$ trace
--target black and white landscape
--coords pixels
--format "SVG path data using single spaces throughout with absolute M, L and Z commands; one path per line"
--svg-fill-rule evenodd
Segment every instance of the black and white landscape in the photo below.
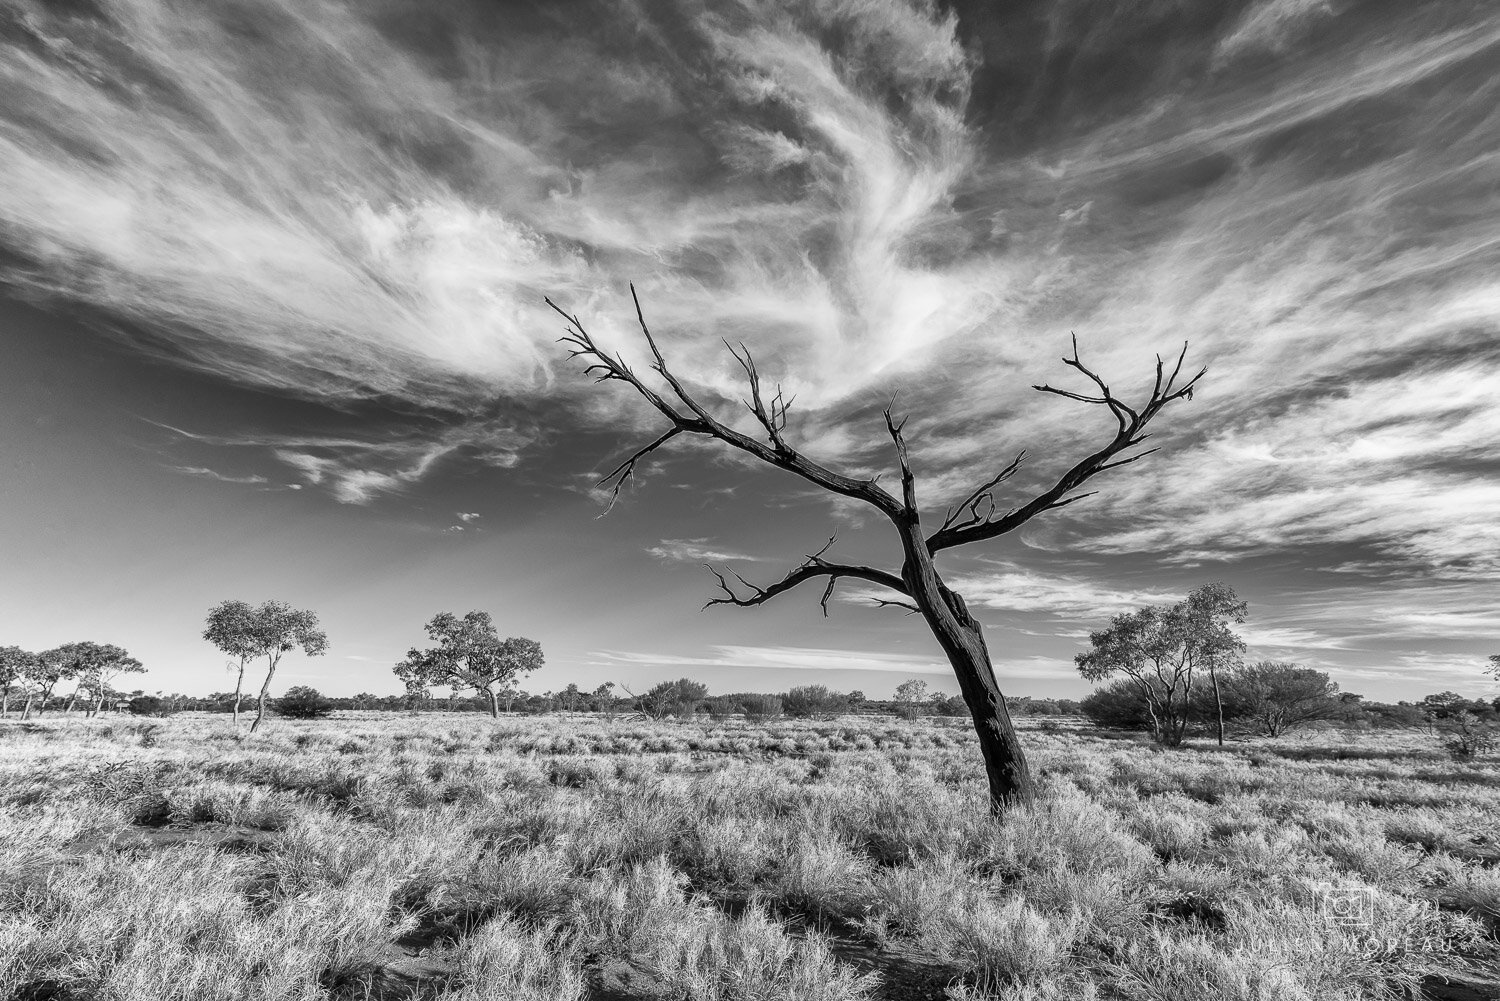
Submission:
M 0 999 L 1072 999 L 1500 998 L 1500 606 L 1500 7 L 1480 0 L 951 0 L 535 0 L 0 0 Z

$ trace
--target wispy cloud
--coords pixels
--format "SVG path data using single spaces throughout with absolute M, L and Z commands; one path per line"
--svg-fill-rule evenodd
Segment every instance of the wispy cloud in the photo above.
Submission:
M 268 478 L 256 474 L 237 476 L 221 473 L 208 467 L 172 466 L 167 467 L 178 473 L 210 479 L 225 483 L 255 485 L 268 483 Z
M 647 548 L 646 552 L 656 558 L 666 561 L 703 563 L 729 561 L 756 561 L 757 557 L 717 546 L 711 538 L 694 538 L 692 539 L 664 539 L 658 544 Z
M 873 405 L 900 387 L 923 498 L 934 513 L 1026 445 L 1035 454 L 1001 504 L 1056 475 L 1111 429 L 1108 415 L 1030 393 L 1028 383 L 1068 376 L 1055 359 L 1075 329 L 1088 359 L 1128 399 L 1150 382 L 1152 356 L 1187 341 L 1211 371 L 1197 398 L 1161 418 L 1162 455 L 1109 476 L 1099 496 L 1026 529 L 1029 545 L 1197 561 L 1357 550 L 1348 578 L 1451 583 L 1477 609 L 1500 572 L 1500 497 L 1492 445 L 1500 436 L 1500 198 L 1492 181 L 1500 130 L 1500 15 L 1484 6 L 1260 0 L 1221 20 L 1176 18 L 1159 5 L 1127 3 L 1076 16 L 1058 7 L 1044 25 L 991 4 L 995 24 L 965 24 L 931 4 L 893 0 L 552 6 L 545 18 L 493 4 L 402 5 L 426 26 L 402 38 L 401 18 L 327 0 L 166 7 L 156 0 L 82 7 L 15 1 L 0 48 L 0 230 L 7 283 L 29 295 L 85 306 L 145 350 L 237 383 L 337 404 L 383 401 L 406 425 L 357 433 L 196 435 L 200 445 L 259 448 L 308 486 L 355 505 L 416 486 L 447 462 L 506 466 L 540 452 L 538 426 L 637 433 L 652 417 L 617 386 L 591 387 L 564 363 L 542 294 L 552 293 L 633 361 L 642 355 L 622 286 L 633 278 L 672 362 L 713 407 L 745 417 L 719 337 L 745 341 L 796 398 L 791 437 L 825 460 L 865 472 L 892 464 Z M 1072 621 L 1157 598 L 1153 588 L 1043 578 L 1016 564 L 961 576 L 977 603 Z M 1417 588 L 1433 620 L 1349 608 L 1366 632 L 1479 634 L 1488 621 Z M 1265 623 L 1267 646 L 1355 641 L 1322 621 Z M 726 543 L 671 538 L 649 548 L 662 559 L 748 559 Z

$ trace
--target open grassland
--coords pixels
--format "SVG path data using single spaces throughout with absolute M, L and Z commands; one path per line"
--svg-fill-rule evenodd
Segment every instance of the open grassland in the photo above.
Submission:
M 224 716 L 144 721 L 57 719 L 0 722 L 0 997 L 23 1001 L 440 998 L 463 1001 L 665 998 L 819 1001 L 847 998 L 1159 999 L 1213 1001 L 1494 996 L 1445 992 L 1433 973 L 1477 984 L 1493 976 L 1500 914 L 1500 781 L 1494 762 L 1453 763 L 1420 735 L 1352 741 L 1336 736 L 1164 751 L 1071 728 L 1026 734 L 1044 791 L 1037 810 L 991 820 L 974 740 L 958 722 L 676 723 L 356 714 L 311 724 L 277 720 L 254 738 L 235 733 Z

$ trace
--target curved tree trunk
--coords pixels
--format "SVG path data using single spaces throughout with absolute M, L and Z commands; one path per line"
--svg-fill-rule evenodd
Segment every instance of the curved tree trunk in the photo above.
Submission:
M 257 714 L 250 727 L 250 733 L 254 734 L 265 718 L 269 690 L 279 658 L 273 657 L 269 658 L 267 674 L 260 689 L 257 704 Z
M 914 517 L 901 531 L 906 558 L 902 571 L 916 605 L 950 662 L 975 728 L 986 769 L 992 811 L 997 817 L 1012 808 L 1029 806 L 1035 801 L 1036 789 L 1023 748 L 1019 740 L 994 673 L 980 623 L 969 612 L 962 597 L 948 588 L 938 575 Z
M 499 693 L 493 690 L 488 690 L 487 693 L 489 697 L 490 707 L 490 711 L 492 718 L 498 719 L 499 713 Z
M 1017 735 L 1004 698 L 998 687 L 978 623 L 954 644 L 942 643 L 955 674 L 978 737 L 989 786 L 992 812 L 998 815 L 1013 807 L 1030 805 L 1035 801 L 1036 789 L 1023 748 Z

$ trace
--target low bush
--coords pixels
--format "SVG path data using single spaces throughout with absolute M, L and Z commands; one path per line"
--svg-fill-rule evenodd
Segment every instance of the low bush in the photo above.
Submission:
M 332 714 L 334 707 L 333 703 L 316 690 L 306 686 L 295 686 L 273 704 L 278 715 L 294 719 L 322 719 Z

